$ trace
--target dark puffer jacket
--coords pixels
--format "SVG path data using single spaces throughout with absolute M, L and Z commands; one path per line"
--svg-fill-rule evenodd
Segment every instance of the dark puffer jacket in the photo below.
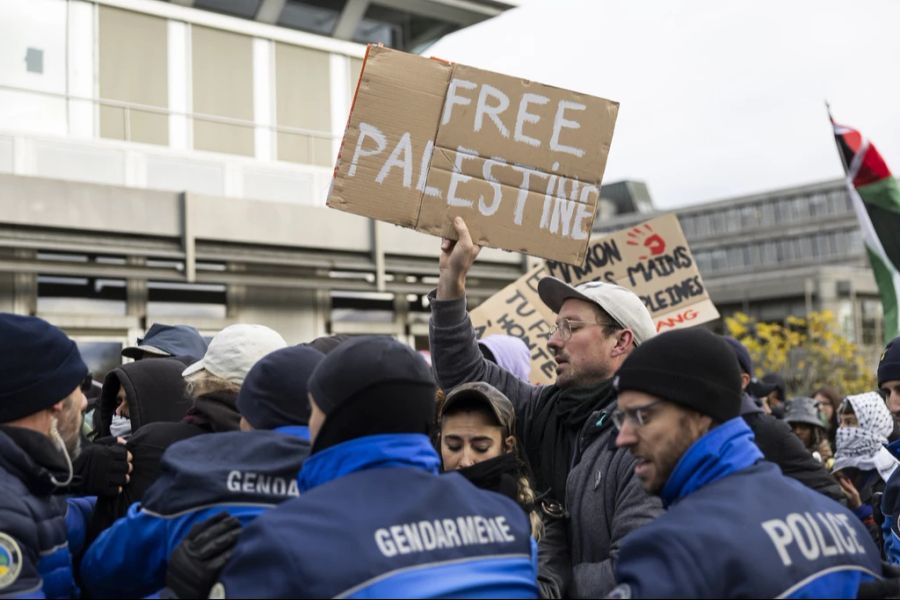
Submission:
M 84 536 L 85 508 L 90 509 L 89 503 L 79 499 L 68 503 L 63 496 L 54 494 L 59 488 L 54 481 L 63 482 L 68 478 L 69 471 L 62 455 L 47 436 L 20 427 L 0 426 L 0 542 L 0 595 L 19 597 L 78 598 L 79 591 L 73 576 L 73 555 L 80 551 Z

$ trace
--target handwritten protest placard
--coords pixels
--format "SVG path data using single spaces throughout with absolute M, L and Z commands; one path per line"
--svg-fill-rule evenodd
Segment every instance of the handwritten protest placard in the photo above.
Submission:
M 455 240 L 452 218 L 463 215 L 476 244 L 523 252 L 566 263 L 581 264 L 586 252 L 618 108 L 615 102 L 457 64 L 447 63 L 370 45 L 365 60 L 327 203 L 331 207 L 385 221 Z
M 618 284 L 635 292 L 650 311 L 658 332 L 696 325 L 716 319 L 720 315 L 709 297 L 676 216 L 669 214 L 593 240 L 582 266 L 573 266 L 552 260 L 533 269 L 474 309 L 470 314 L 478 337 L 499 333 L 521 337 L 532 352 L 532 383 L 552 383 L 555 379 L 555 366 L 546 345 L 555 316 L 537 296 L 537 283 L 544 276 L 554 276 L 574 286 L 587 281 L 600 280 Z

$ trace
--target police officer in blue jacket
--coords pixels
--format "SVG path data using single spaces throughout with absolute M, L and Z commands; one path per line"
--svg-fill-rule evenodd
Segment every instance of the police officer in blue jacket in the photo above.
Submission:
M 881 509 L 884 516 L 882 527 L 885 557 L 892 565 L 900 565 L 900 469 L 897 468 L 900 457 L 900 440 L 896 440 L 888 445 L 884 452 L 888 454 L 888 459 L 883 456 L 877 465 L 882 476 L 887 476 L 886 485 L 882 499 Z M 896 423 L 900 414 L 900 336 L 888 343 L 881 357 L 877 370 L 877 382 L 880 392 L 893 416 Z
M 740 418 L 741 376 L 728 344 L 707 330 L 695 328 L 661 334 L 637 348 L 617 373 L 618 406 L 613 418 L 619 429 L 616 445 L 629 448 L 638 461 L 634 472 L 648 491 L 660 496 L 668 512 L 624 538 L 616 569 L 617 586 L 613 597 L 795 597 L 855 598 L 861 583 L 874 580 L 881 574 L 880 555 L 863 525 L 851 512 L 824 496 L 783 475 L 775 464 L 764 461 L 745 422 Z
M 72 556 L 78 555 L 93 502 L 83 499 L 66 500 L 61 492 L 74 481 L 72 461 L 78 452 L 83 411 L 87 403 L 80 386 L 89 373 L 75 343 L 57 328 L 38 318 L 0 313 L 0 335 L 3 351 L 0 355 L 0 596 L 66 598 L 79 597 L 79 591 L 73 577 Z
M 265 356 L 250 369 L 238 396 L 237 407 L 242 417 L 240 432 L 225 432 L 193 437 L 173 445 L 162 455 L 162 475 L 147 491 L 142 502 L 133 504 L 127 514 L 97 538 L 85 554 L 80 570 L 84 587 L 91 597 L 143 597 L 164 588 L 169 557 L 193 527 L 223 511 L 245 524 L 272 507 L 299 494 L 296 476 L 309 453 L 309 406 L 306 387 L 308 376 L 325 355 L 308 346 L 300 345 L 277 350 Z
M 231 597 L 307 598 L 330 597 L 537 597 L 536 565 L 528 518 L 515 502 L 496 493 L 480 490 L 456 473 L 438 475 L 440 460 L 428 439 L 434 416 L 435 385 L 426 362 L 412 349 L 388 337 L 362 337 L 343 343 L 320 363 L 310 379 L 312 452 L 299 475 L 301 496 L 270 511 L 245 528 L 211 595 Z

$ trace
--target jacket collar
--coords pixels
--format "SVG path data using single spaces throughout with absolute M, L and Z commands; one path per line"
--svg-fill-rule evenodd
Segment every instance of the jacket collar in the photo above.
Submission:
M 0 467 L 4 468 L 21 481 L 34 494 L 40 496 L 50 495 L 58 488 L 53 479 L 65 480 L 70 475 L 62 454 L 47 436 L 28 429 L 11 426 L 0 426 Z
M 307 426 L 291 425 L 279 426 L 273 430 L 278 433 L 298 438 L 309 443 L 310 439 L 309 429 Z
M 753 432 L 741 417 L 736 417 L 713 429 L 693 443 L 679 460 L 665 484 L 660 494 L 663 503 L 667 507 L 708 484 L 750 467 L 764 457 L 754 442 Z
M 404 467 L 420 469 L 434 474 L 438 473 L 440 460 L 428 437 L 421 434 L 382 434 L 362 437 L 338 444 L 311 455 L 307 458 L 298 476 L 298 482 L 301 493 L 355 472 L 378 468 L 389 468 Z

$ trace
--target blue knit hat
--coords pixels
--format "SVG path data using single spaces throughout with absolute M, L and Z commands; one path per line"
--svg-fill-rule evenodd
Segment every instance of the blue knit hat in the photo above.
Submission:
M 307 382 L 312 372 L 325 355 L 308 345 L 298 345 L 276 350 L 266 355 L 251 368 L 243 382 L 236 404 L 238 411 L 255 429 L 272 429 L 288 425 L 308 425 L 310 410 L 307 392 Z
M 888 343 L 881 357 L 877 371 L 877 380 L 879 387 L 886 381 L 900 380 L 900 335 Z
M 0 313 L 0 339 L 5 350 L 0 357 L 0 424 L 13 421 L 41 411 L 64 399 L 75 390 L 88 374 L 88 368 L 82 360 L 76 344 L 59 329 L 39 318 L 5 313 Z

